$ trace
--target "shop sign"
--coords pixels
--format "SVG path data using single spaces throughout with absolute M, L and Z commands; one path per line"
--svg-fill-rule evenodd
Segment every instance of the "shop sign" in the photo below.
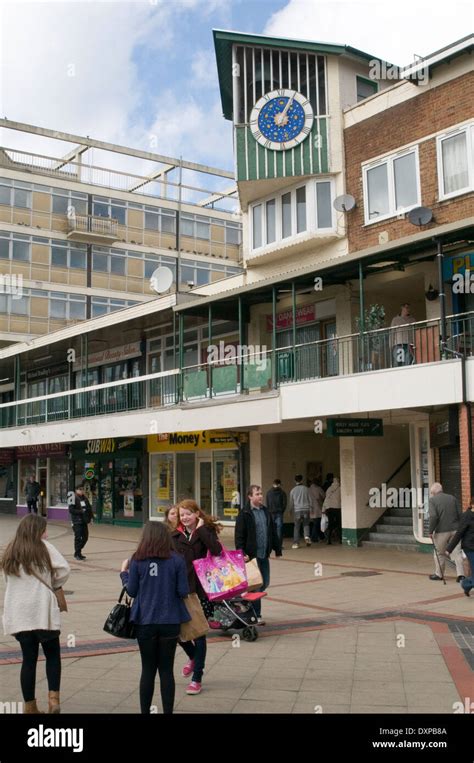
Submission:
M 138 341 L 121 346 L 109 348 L 89 355 L 87 364 L 88 368 L 117 363 L 142 355 L 142 343 Z M 82 370 L 82 358 L 78 357 L 73 365 L 74 372 Z
M 239 513 L 239 509 L 237 508 L 228 508 L 223 511 L 224 516 L 232 517 L 236 517 Z
M 164 434 L 148 435 L 148 452 L 154 452 L 187 451 L 193 451 L 207 449 L 231 449 L 236 448 L 236 437 L 225 431 L 203 430 L 205 431 L 187 432 L 176 432 Z
M 20 446 L 16 448 L 17 457 L 21 458 L 30 457 L 66 456 L 68 452 L 68 445 L 60 443 L 56 443 L 52 444 L 30 445 Z
M 466 270 L 467 270 L 474 274 L 474 252 L 470 252 L 450 257 L 443 257 L 443 280 L 447 282 L 451 281 L 454 275 L 459 274 L 464 274 Z
M 448 447 L 456 444 L 459 433 L 459 425 L 458 412 L 456 408 L 449 408 L 445 414 L 445 418 L 441 421 L 431 423 L 430 428 L 430 445 L 437 448 Z
M 28 382 L 53 376 L 62 376 L 68 374 L 68 364 L 59 364 L 61 365 L 56 365 L 45 368 L 38 368 L 27 371 L 27 378 Z
M 4 466 L 13 464 L 15 460 L 15 449 L 0 449 L 0 465 Z
M 142 440 L 135 438 L 122 439 L 112 438 L 107 438 L 103 439 L 95 439 L 89 440 L 84 443 L 79 443 L 72 448 L 76 459 L 82 455 L 97 455 L 115 453 L 124 450 L 141 450 L 142 446 Z
M 315 304 L 311 304 L 297 307 L 296 312 L 296 324 L 297 326 L 316 321 L 316 308 Z M 293 313 L 292 309 L 276 314 L 276 330 L 278 331 L 287 329 L 292 327 L 293 323 Z M 273 320 L 272 316 L 267 315 L 267 332 L 271 332 L 273 327 Z
M 344 419 L 327 419 L 327 436 L 332 437 L 349 436 L 353 437 L 360 436 L 383 436 L 383 419 Z

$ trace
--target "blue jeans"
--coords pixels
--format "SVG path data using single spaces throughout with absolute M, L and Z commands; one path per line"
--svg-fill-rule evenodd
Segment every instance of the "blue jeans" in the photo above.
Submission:
M 471 576 L 466 578 L 460 582 L 463 589 L 469 592 L 474 586 L 474 551 L 464 551 L 467 557 L 470 564 L 471 570 Z
M 257 558 L 257 563 L 261 573 L 263 580 L 263 584 L 258 590 L 261 592 L 265 591 L 269 585 L 270 581 L 270 561 L 268 557 L 266 558 Z M 261 617 L 261 600 L 257 600 L 259 601 L 254 602 L 254 607 L 257 617 Z
M 276 512 L 278 513 L 273 513 L 272 515 L 276 528 L 280 543 L 281 545 L 283 538 L 283 514 L 280 512 Z

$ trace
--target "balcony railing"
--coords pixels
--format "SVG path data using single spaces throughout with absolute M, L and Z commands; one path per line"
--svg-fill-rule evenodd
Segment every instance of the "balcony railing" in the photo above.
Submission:
M 89 215 L 71 214 L 68 217 L 68 238 L 73 238 L 80 241 L 100 240 L 105 242 L 116 241 L 118 238 L 118 220 L 114 218 L 108 218 Z
M 161 408 L 185 403 L 190 404 L 208 400 L 229 398 L 238 395 L 270 392 L 284 384 L 399 368 L 443 361 L 444 357 L 452 358 L 452 352 L 469 356 L 474 356 L 474 313 L 447 317 L 447 348 L 450 352 L 440 353 L 440 319 L 418 322 L 401 326 L 278 348 L 245 353 L 226 359 L 58 393 L 20 401 L 0 404 L 0 428 L 4 428 L 139 410 Z

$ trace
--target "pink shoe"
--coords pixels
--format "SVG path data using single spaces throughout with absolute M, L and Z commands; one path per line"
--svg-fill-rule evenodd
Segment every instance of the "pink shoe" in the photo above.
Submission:
M 194 669 L 194 660 L 190 660 L 183 666 L 182 671 L 182 676 L 187 677 L 192 674 L 192 673 Z
M 186 689 L 186 693 L 189 695 L 196 695 L 200 693 L 202 688 L 200 682 L 193 681 L 192 680 Z

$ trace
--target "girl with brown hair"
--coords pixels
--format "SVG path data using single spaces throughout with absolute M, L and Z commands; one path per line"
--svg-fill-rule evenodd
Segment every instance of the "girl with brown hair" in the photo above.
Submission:
M 149 713 L 154 692 L 156 673 L 159 673 L 163 712 L 170 715 L 173 711 L 175 694 L 174 663 L 176 648 L 181 624 L 191 619 L 183 600 L 189 593 L 185 562 L 172 548 L 170 531 L 163 522 L 149 521 L 144 526 L 141 539 L 133 556 L 122 563 L 121 579 L 128 593 L 134 600 L 131 611 L 131 621 L 135 623 L 142 664 L 142 670 L 139 688 L 141 711 L 144 715 Z
M 61 674 L 60 643 L 60 612 L 57 598 L 52 590 L 63 586 L 70 574 L 69 564 L 53 545 L 47 541 L 47 522 L 41 515 L 29 514 L 20 521 L 14 538 L 7 546 L 2 555 L 0 563 L 6 582 L 3 622 L 4 633 L 13 635 L 20 642 L 23 658 L 20 680 L 25 706 L 24 712 L 29 714 L 40 713 L 35 696 L 36 670 L 40 643 L 45 656 L 48 687 L 49 713 L 60 713 L 59 695 Z
M 217 538 L 217 534 L 223 528 L 213 518 L 205 514 L 194 500 L 187 499 L 178 503 L 179 515 L 179 524 L 171 536 L 176 551 L 183 556 L 186 564 L 189 588 L 192 593 L 197 593 L 205 615 L 208 619 L 212 613 L 212 606 L 208 600 L 194 570 L 193 561 L 207 556 L 208 551 L 215 556 L 222 554 L 222 547 Z M 193 676 L 186 690 L 186 693 L 192 695 L 200 693 L 207 649 L 206 635 L 197 638 L 194 642 L 185 642 L 182 646 L 189 659 L 181 671 L 184 677 Z

